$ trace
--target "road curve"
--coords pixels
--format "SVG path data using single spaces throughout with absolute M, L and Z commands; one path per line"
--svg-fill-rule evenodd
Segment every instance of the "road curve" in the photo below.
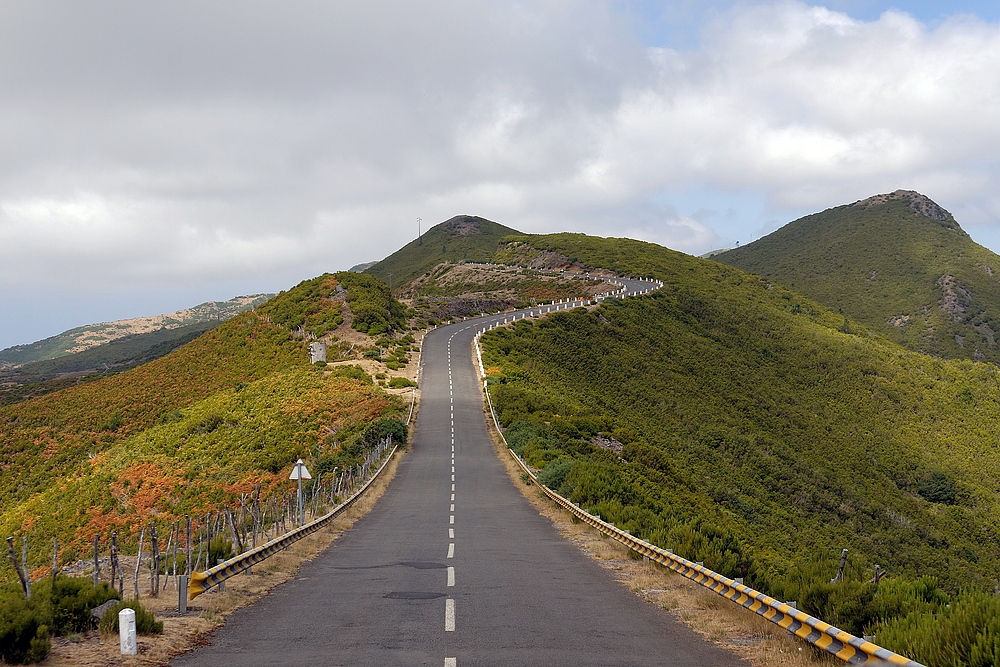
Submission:
M 732 654 L 714 646 L 611 579 L 603 569 L 557 533 L 510 482 L 487 433 L 472 346 L 474 333 L 511 317 L 511 313 L 452 324 L 430 332 L 423 341 L 420 409 L 410 451 L 402 460 L 390 488 L 373 510 L 317 558 L 303 566 L 297 576 L 258 602 L 234 613 L 225 626 L 210 635 L 206 646 L 172 661 L 177 667 L 219 665 L 431 665 L 435 666 L 502 665 L 651 665 L 702 667 L 743 664 Z M 641 281 L 621 281 L 629 293 L 647 291 L 653 284 Z

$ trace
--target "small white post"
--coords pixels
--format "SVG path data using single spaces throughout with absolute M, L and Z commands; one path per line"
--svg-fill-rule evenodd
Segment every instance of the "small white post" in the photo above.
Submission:
M 120 652 L 124 655 L 137 655 L 137 647 L 135 611 L 126 607 L 119 612 L 120 646 Z

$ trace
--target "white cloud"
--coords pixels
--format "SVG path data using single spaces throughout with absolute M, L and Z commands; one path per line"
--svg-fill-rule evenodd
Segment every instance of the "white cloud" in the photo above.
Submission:
M 86 5 L 3 4 L 0 16 L 0 288 L 149 285 L 273 284 L 384 256 L 414 237 L 418 215 L 426 227 L 459 213 L 478 214 L 527 231 L 579 230 L 609 236 L 631 235 L 697 253 L 804 213 L 902 187 L 920 189 L 957 214 L 962 224 L 1000 242 L 1000 25 L 960 16 L 930 27 L 897 10 L 868 22 L 794 1 L 745 6 L 713 15 L 696 47 L 684 51 L 642 47 L 626 19 L 605 5 L 589 2 L 363 4 L 189 2 L 154 5 L 107 0 Z M 764 202 L 723 217 L 698 217 L 698 209 L 719 209 L 721 201 Z

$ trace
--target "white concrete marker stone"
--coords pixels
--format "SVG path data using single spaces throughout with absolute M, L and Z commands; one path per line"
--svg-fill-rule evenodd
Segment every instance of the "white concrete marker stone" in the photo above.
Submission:
M 126 608 L 119 611 L 120 645 L 120 652 L 124 655 L 137 655 L 136 621 L 134 609 Z

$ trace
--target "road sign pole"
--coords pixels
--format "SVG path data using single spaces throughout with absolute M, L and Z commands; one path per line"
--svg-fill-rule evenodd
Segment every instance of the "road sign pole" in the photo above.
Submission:
M 302 485 L 302 477 L 301 472 L 302 464 L 301 460 L 297 463 L 298 471 L 298 495 L 297 493 L 299 516 L 299 526 L 302 526 L 304 522 L 304 516 Z
M 297 500 L 299 520 L 299 526 L 304 525 L 304 508 L 302 484 L 302 479 L 311 479 L 311 475 L 301 459 L 298 459 L 294 466 L 289 478 L 296 480 L 298 485 Z

